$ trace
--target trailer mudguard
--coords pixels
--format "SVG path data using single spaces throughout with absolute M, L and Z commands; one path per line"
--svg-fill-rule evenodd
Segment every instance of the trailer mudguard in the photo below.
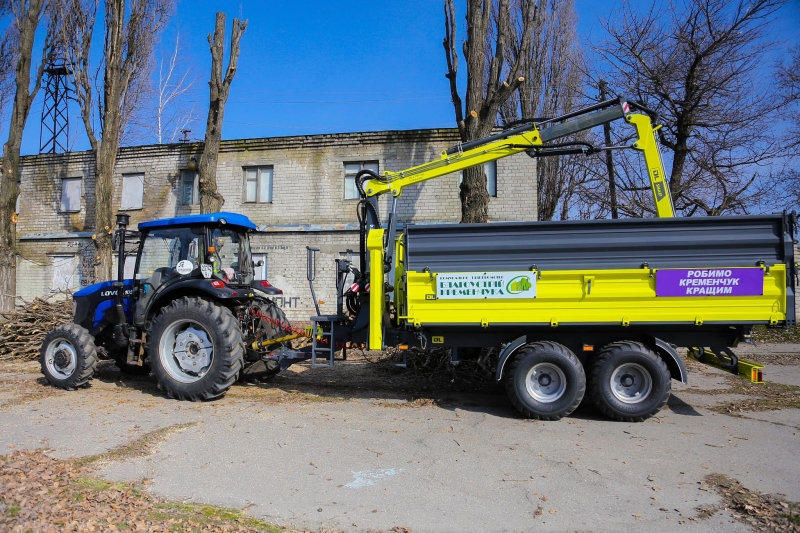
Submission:
M 684 363 L 677 352 L 672 345 L 658 338 L 653 337 L 655 346 L 651 346 L 665 362 L 670 372 L 671 377 L 676 380 L 680 381 L 684 384 L 688 384 L 688 373 Z
M 527 343 L 527 337 L 523 335 L 514 340 L 503 347 L 499 355 L 495 378 L 498 382 L 502 380 L 503 372 L 504 367 L 507 361 L 514 352 L 522 346 Z

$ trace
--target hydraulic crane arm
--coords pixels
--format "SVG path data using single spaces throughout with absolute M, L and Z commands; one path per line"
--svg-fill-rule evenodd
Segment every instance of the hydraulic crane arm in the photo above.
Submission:
M 396 172 L 385 171 L 383 176 L 366 180 L 363 189 L 367 197 L 371 197 L 389 193 L 396 197 L 400 196 L 405 187 L 525 151 L 532 157 L 538 157 L 571 153 L 590 153 L 592 149 L 585 147 L 565 149 L 561 147 L 548 148 L 548 142 L 622 118 L 636 129 L 637 140 L 629 147 L 643 152 L 658 217 L 674 217 L 674 208 L 664 176 L 663 166 L 655 133 L 661 126 L 654 127 L 651 117 L 656 118 L 656 114 L 640 105 L 619 97 L 565 115 L 537 123 L 532 122 L 477 140 L 457 145 L 443 152 L 440 159 Z M 638 110 L 645 113 L 637 113 L 632 110 Z

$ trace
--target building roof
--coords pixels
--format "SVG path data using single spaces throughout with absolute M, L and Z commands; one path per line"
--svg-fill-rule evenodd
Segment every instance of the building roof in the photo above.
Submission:
M 195 224 L 216 224 L 218 223 L 254 230 L 258 227 L 245 215 L 229 212 L 216 212 L 218 213 L 201 214 L 175 217 L 171 218 L 153 220 L 139 223 L 138 227 L 140 230 L 145 229 L 150 229 L 174 226 L 181 226 Z

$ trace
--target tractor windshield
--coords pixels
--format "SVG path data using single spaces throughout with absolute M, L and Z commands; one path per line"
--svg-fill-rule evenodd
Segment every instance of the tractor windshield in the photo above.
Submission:
M 229 229 L 216 228 L 211 231 L 211 238 L 208 248 L 208 261 L 213 266 L 213 277 L 228 282 L 243 284 L 250 284 L 253 280 L 253 273 L 252 262 L 247 234 Z
M 178 276 L 188 274 L 199 268 L 202 258 L 204 228 L 185 228 L 168 228 L 153 230 L 148 232 L 142 244 L 140 256 L 137 267 L 136 279 L 145 281 L 149 289 L 154 290 L 168 280 Z

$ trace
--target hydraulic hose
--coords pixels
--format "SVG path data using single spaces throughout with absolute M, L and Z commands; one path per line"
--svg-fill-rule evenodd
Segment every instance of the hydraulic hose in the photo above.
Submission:
M 376 173 L 368 169 L 363 169 L 356 174 L 355 179 L 355 183 L 360 195 L 360 200 L 357 209 L 357 215 L 359 223 L 359 249 L 360 271 L 365 273 L 367 269 L 366 252 L 366 247 L 367 227 L 370 213 L 377 224 L 379 219 L 377 211 L 372 203 L 367 198 L 366 193 L 363 187 L 363 182 L 369 179 L 375 179 L 381 181 L 385 180 Z

